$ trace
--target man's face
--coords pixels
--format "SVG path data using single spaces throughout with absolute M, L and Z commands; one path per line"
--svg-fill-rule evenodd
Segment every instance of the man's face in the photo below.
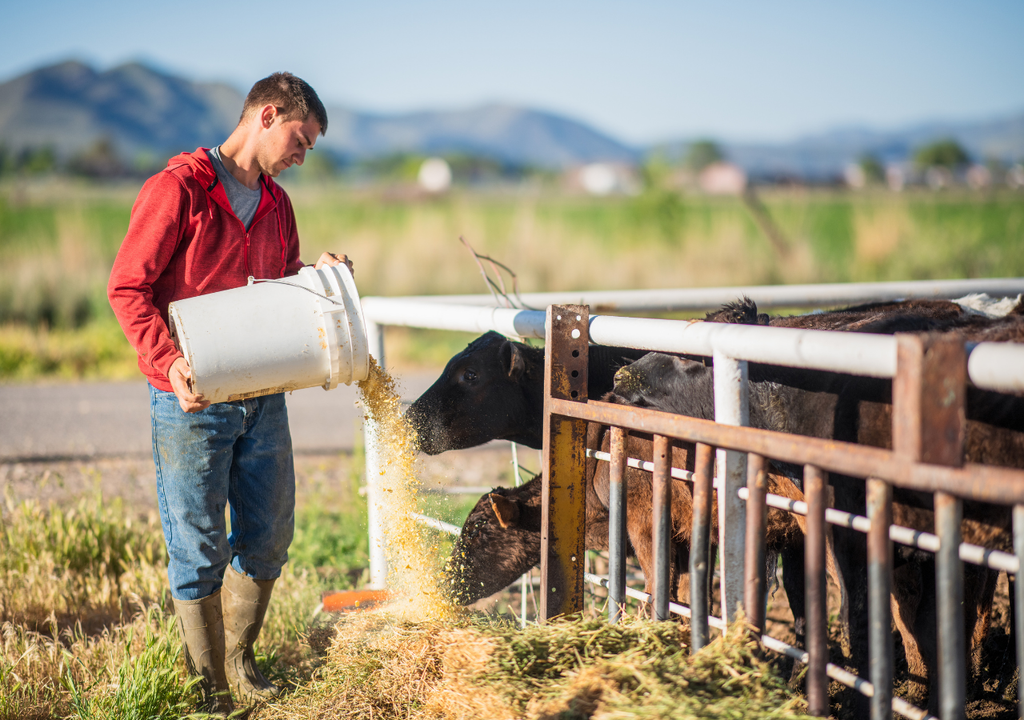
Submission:
M 301 165 L 304 161 L 306 151 L 312 149 L 320 132 L 320 125 L 312 115 L 305 119 L 285 118 L 276 112 L 261 114 L 262 130 L 257 158 L 262 173 L 272 177 L 277 177 L 281 171 L 295 164 Z

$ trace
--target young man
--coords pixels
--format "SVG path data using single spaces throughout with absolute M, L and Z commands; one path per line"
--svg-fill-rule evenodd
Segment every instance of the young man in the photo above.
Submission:
M 149 380 L 158 501 L 169 559 L 168 575 L 191 674 L 201 676 L 208 711 L 224 714 L 233 710 L 229 684 L 246 700 L 280 693 L 256 668 L 253 645 L 261 628 L 274 582 L 280 575 L 293 534 L 294 480 L 292 453 L 284 396 L 279 394 L 213 405 L 190 390 L 190 366 L 168 336 L 168 305 L 172 301 L 245 285 L 248 277 L 275 278 L 294 274 L 302 267 L 294 213 L 286 192 L 271 179 L 293 164 L 299 164 L 327 127 L 327 113 L 311 86 L 289 73 L 276 73 L 256 83 L 246 98 L 238 126 L 221 146 L 178 155 L 144 185 L 133 208 L 128 232 L 115 260 L 108 286 L 109 301 Z M 350 263 L 346 256 L 323 253 L 316 266 Z M 230 537 L 225 525 L 225 504 L 231 512 Z

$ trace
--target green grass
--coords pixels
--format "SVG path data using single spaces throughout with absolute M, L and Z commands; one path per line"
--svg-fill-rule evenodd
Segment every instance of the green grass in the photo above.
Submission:
M 433 200 L 395 200 L 382 193 L 327 183 L 291 185 L 306 260 L 315 259 L 323 250 L 341 250 L 353 257 L 361 295 L 453 294 L 485 292 L 476 266 L 457 238 L 464 235 L 478 251 L 501 259 L 518 273 L 521 291 L 645 288 L 1024 276 L 1024 205 L 1020 193 L 915 192 L 910 193 L 764 190 L 760 198 L 788 245 L 788 254 L 780 258 L 740 199 L 679 195 L 659 190 L 633 198 L 597 199 L 562 195 L 550 188 L 506 194 L 457 193 Z M 0 381 L 22 381 L 45 377 L 138 377 L 128 345 L 116 332 L 104 292 L 110 268 L 125 233 L 136 187 L 63 183 L 34 185 L 6 183 L 0 187 Z M 468 337 L 397 329 L 389 332 L 389 363 L 398 366 L 438 366 L 464 345 Z
M 186 677 L 168 594 L 163 533 L 154 513 L 138 515 L 115 498 L 104 498 L 97 493 L 68 506 L 8 503 L 0 516 L 0 718 L 179 718 L 195 709 L 199 698 Z M 365 504 L 348 502 L 343 490 L 332 505 L 317 497 L 304 498 L 297 512 L 297 531 L 289 562 L 275 587 L 274 602 L 261 635 L 258 661 L 267 676 L 291 686 L 308 681 L 316 661 L 304 639 L 323 590 L 353 587 L 366 572 Z

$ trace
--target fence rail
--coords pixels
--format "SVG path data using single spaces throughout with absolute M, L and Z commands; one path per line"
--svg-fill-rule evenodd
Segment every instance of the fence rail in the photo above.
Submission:
M 768 458 L 805 466 L 808 502 L 786 508 L 804 512 L 808 519 L 808 646 L 806 651 L 780 646 L 776 640 L 764 638 L 765 645 L 808 661 L 808 696 L 812 713 L 827 713 L 827 676 L 846 682 L 871 696 L 872 717 L 887 717 L 893 710 L 914 718 L 928 715 L 892 695 L 892 656 L 889 613 L 892 540 L 938 551 L 940 596 L 941 717 L 962 717 L 964 692 L 963 618 L 954 593 L 958 582 L 962 594 L 962 560 L 1012 572 L 1024 554 L 1024 473 L 1012 469 L 957 463 L 921 450 L 921 441 L 939 420 L 922 411 L 930 400 L 920 386 L 901 379 L 906 353 L 896 338 L 789 329 L 715 325 L 673 320 L 589 316 L 589 307 L 559 306 L 545 312 L 484 306 L 492 297 L 466 298 L 364 298 L 371 353 L 385 362 L 383 326 L 394 325 L 481 332 L 492 330 L 519 337 L 546 337 L 547 345 L 543 514 L 541 615 L 547 617 L 582 605 L 583 469 L 586 457 L 581 430 L 589 420 L 654 434 L 662 457 L 674 437 L 697 444 L 693 507 L 710 509 L 712 450 L 717 448 L 722 599 L 727 621 L 740 603 L 763 625 L 760 603 L 748 602 L 764 589 L 764 564 L 750 560 L 764 554 L 764 509 L 786 504 L 766 494 L 755 470 Z M 895 452 L 746 428 L 746 363 L 750 361 L 893 379 L 897 406 L 916 408 L 895 433 Z M 585 367 L 573 363 L 590 343 L 714 357 L 717 423 L 587 400 Z M 570 297 L 613 311 L 707 310 L 746 293 L 763 307 L 804 307 L 916 297 L 959 297 L 969 292 L 1024 293 L 1024 279 L 1005 280 L 670 291 L 523 296 L 527 303 Z M 824 628 L 824 529 L 827 521 L 868 533 L 872 672 L 870 682 L 827 664 Z M 1024 391 L 1024 347 L 987 343 L 961 348 L 964 372 L 960 382 L 998 391 Z M 963 498 L 1014 506 L 1014 556 L 960 543 L 959 520 Z M 615 479 L 630 462 L 616 447 L 614 430 L 612 453 L 598 459 L 612 466 L 609 539 L 614 548 L 609 564 L 610 619 L 614 620 L 627 594 L 624 577 L 624 502 L 617 505 Z M 936 534 L 891 526 L 892 486 L 936 493 Z M 825 472 L 869 478 L 867 517 L 825 508 Z M 664 547 L 671 532 L 666 517 L 674 472 L 656 451 L 651 468 L 659 516 L 654 521 L 657 546 Z M 698 648 L 708 628 L 707 598 L 695 592 L 708 571 L 691 566 L 692 632 Z M 668 602 L 667 552 L 662 550 L 652 600 L 656 617 L 663 618 L 678 607 Z M 386 573 L 377 519 L 371 517 L 371 583 L 382 587 Z M 695 509 L 691 558 L 708 553 L 710 518 Z M 376 453 L 367 437 L 368 492 L 373 506 Z M 1024 593 L 1018 593 L 1018 623 L 1024 622 Z M 1024 635 L 1018 626 L 1018 658 L 1024 653 Z

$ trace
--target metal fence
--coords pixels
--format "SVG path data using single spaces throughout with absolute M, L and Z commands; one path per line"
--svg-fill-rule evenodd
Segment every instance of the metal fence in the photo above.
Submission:
M 890 630 L 891 542 L 908 542 L 936 552 L 939 620 L 941 713 L 944 718 L 963 716 L 965 688 L 962 561 L 1016 573 L 1024 547 L 1024 471 L 960 463 L 963 448 L 935 438 L 963 436 L 953 425 L 962 420 L 965 382 L 1002 392 L 1024 390 L 1024 347 L 989 344 L 964 347 L 910 336 L 903 338 L 634 318 L 590 317 L 586 306 L 554 306 L 546 313 L 413 299 L 366 298 L 363 305 L 371 330 L 371 352 L 383 359 L 383 324 L 477 331 L 493 330 L 523 337 L 545 337 L 547 349 L 541 579 L 541 618 L 581 609 L 584 580 L 608 586 L 610 619 L 614 621 L 627 594 L 624 559 L 623 430 L 613 431 L 609 460 L 613 490 L 609 510 L 610 567 L 607 580 L 584 574 L 585 438 L 587 421 L 653 434 L 654 542 L 659 554 L 651 601 L 657 618 L 665 618 L 673 611 L 690 616 L 694 647 L 706 643 L 708 626 L 723 626 L 742 605 L 752 626 L 764 628 L 764 530 L 767 505 L 806 514 L 807 648 L 801 651 L 764 635 L 763 644 L 808 663 L 807 692 L 811 713 L 828 714 L 827 677 L 835 678 L 871 697 L 872 717 L 888 717 L 893 710 L 913 719 L 929 715 L 891 695 L 893 664 Z M 746 428 L 746 363 L 752 361 L 894 379 L 894 447 L 892 451 Z M 586 399 L 587 342 L 713 357 L 716 423 Z M 870 679 L 859 678 L 828 663 L 825 606 L 825 522 L 845 525 L 868 534 Z M 691 610 L 668 603 L 671 477 L 682 473 L 695 483 L 691 554 Z M 803 289 L 814 305 L 908 297 L 956 297 L 973 290 L 1011 295 L 1024 291 L 1024 279 L 941 287 L 941 283 L 858 286 L 820 286 Z M 962 499 L 1014 505 L 1015 556 L 960 544 L 960 520 Z M 892 487 L 935 493 L 935 535 L 891 527 Z M 708 618 L 707 584 L 713 457 L 717 453 L 719 510 L 722 619 Z M 826 472 L 868 479 L 868 517 L 858 517 L 826 507 Z M 804 466 L 806 503 L 767 495 L 763 472 L 768 458 Z M 655 310 L 702 309 L 747 294 L 765 308 L 775 303 L 760 297 L 758 287 L 705 292 L 704 299 L 686 299 L 683 291 L 672 291 L 673 303 L 659 295 Z M 694 472 L 668 467 L 672 441 L 695 443 Z M 382 586 L 387 566 L 373 553 L 382 546 L 371 516 L 371 581 Z M 931 391 L 932 383 L 957 367 L 963 370 L 945 386 L 958 388 L 951 398 Z M 785 307 L 808 306 L 777 288 L 768 288 Z M 367 478 L 375 478 L 375 453 L 368 437 Z M 615 306 L 636 311 L 634 299 Z M 1024 620 L 1024 608 L 1018 606 L 1017 624 Z M 374 486 L 368 485 L 372 510 Z

